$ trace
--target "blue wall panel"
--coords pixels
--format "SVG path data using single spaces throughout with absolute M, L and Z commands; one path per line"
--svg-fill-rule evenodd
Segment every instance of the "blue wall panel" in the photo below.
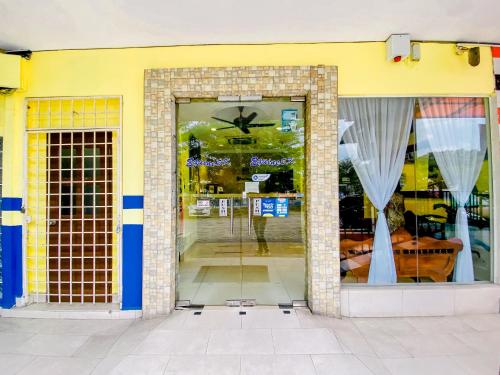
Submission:
M 122 310 L 142 310 L 142 274 L 143 252 L 143 224 L 123 224 L 123 247 L 122 268 L 123 272 L 122 279 Z
M 23 292 L 22 287 L 22 226 L 6 226 L 2 225 L 2 257 L 3 289 L 2 308 L 12 308 L 15 304 L 16 297 L 21 297 Z
M 134 196 L 130 195 L 128 196 L 123 196 L 123 209 L 143 209 L 144 205 L 144 198 L 141 194 L 141 196 Z
M 22 206 L 22 198 L 3 197 L 1 203 L 1 210 L 4 211 L 20 211 Z

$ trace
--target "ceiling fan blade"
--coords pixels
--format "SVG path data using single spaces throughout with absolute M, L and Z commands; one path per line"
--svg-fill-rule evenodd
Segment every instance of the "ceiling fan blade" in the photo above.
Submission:
M 236 128 L 236 126 L 227 126 L 229 127 L 216 128 L 216 131 L 221 130 L 227 129 Z
M 245 118 L 245 120 L 246 124 L 252 123 L 250 122 L 252 121 L 257 117 L 257 113 L 255 112 L 253 112 Z
M 274 123 L 262 124 L 259 123 L 255 124 L 249 124 L 245 126 L 249 128 L 254 127 L 266 127 L 275 126 L 275 124 Z
M 230 121 L 226 120 L 216 117 L 210 117 L 213 119 L 217 120 L 221 122 L 229 123 L 230 124 L 235 125 L 235 123 Z
M 239 128 L 242 132 L 246 134 L 250 134 L 250 132 L 248 128 L 246 127 L 239 127 Z

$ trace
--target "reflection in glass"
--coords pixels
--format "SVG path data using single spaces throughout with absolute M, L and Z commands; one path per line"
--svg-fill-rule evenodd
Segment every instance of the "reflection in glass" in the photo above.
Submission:
M 269 255 L 269 248 L 265 236 L 265 230 L 267 221 L 267 217 L 254 215 L 253 218 L 253 225 L 258 244 L 258 248 L 257 255 Z
M 358 98 L 338 101 L 342 118 L 351 123 L 344 132 L 343 137 L 344 144 L 349 145 L 346 149 L 350 161 L 367 196 L 377 211 L 377 220 L 375 225 L 368 277 L 368 283 L 373 284 L 391 284 L 397 281 L 396 270 L 392 248 L 391 236 L 384 210 L 393 194 L 399 180 L 403 166 L 413 114 L 414 100 L 409 98 Z M 362 258 L 367 261 L 367 256 Z
M 469 282 L 491 279 L 489 193 L 490 180 L 487 147 L 487 121 L 484 100 L 480 98 L 424 98 L 415 103 L 415 114 L 404 154 L 404 163 L 395 189 L 384 208 L 398 282 Z M 344 110 L 341 101 L 340 108 L 339 134 L 343 133 L 339 148 L 340 205 L 341 233 L 341 269 L 343 282 L 367 282 L 369 270 L 373 260 L 375 229 L 377 225 L 377 210 L 370 201 L 370 193 L 359 174 L 356 164 L 360 157 L 367 158 L 362 143 L 368 143 L 370 147 L 377 147 L 381 144 L 371 141 L 370 135 L 359 138 L 358 142 L 353 142 L 348 133 L 355 125 L 352 114 Z M 381 157 L 392 157 L 391 148 L 379 147 Z M 367 122 L 376 120 L 366 120 L 367 114 L 362 120 Z M 341 99 L 346 102 L 355 99 Z

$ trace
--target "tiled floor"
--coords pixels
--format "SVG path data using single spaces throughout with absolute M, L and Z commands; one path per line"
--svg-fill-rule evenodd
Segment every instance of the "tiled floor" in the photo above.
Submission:
M 184 253 L 183 259 L 179 265 L 179 271 L 178 300 L 190 300 L 192 304 L 215 305 L 224 305 L 227 299 L 255 299 L 258 304 L 268 305 L 280 303 L 290 303 L 294 300 L 304 300 L 306 289 L 306 262 L 303 244 L 294 242 L 268 242 L 269 254 L 259 254 L 257 242 L 210 242 L 196 243 Z
M 389 375 L 404 375 L 409 374 L 430 375 L 439 374 L 498 375 L 500 364 L 500 314 L 457 317 L 412 318 L 332 319 L 312 315 L 307 309 L 296 310 L 287 315 L 277 308 L 252 307 L 245 310 L 247 315 L 240 315 L 237 308 L 217 308 L 203 310 L 201 315 L 194 315 L 193 311 L 176 311 L 169 317 L 150 320 L 71 320 L 0 318 L 0 374 L 51 374 L 165 374 L 264 375 L 268 374 Z

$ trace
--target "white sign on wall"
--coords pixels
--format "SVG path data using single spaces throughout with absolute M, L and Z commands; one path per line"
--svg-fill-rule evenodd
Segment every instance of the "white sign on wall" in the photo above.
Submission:
M 228 215 L 227 208 L 228 199 L 219 199 L 219 216 L 226 216 Z

